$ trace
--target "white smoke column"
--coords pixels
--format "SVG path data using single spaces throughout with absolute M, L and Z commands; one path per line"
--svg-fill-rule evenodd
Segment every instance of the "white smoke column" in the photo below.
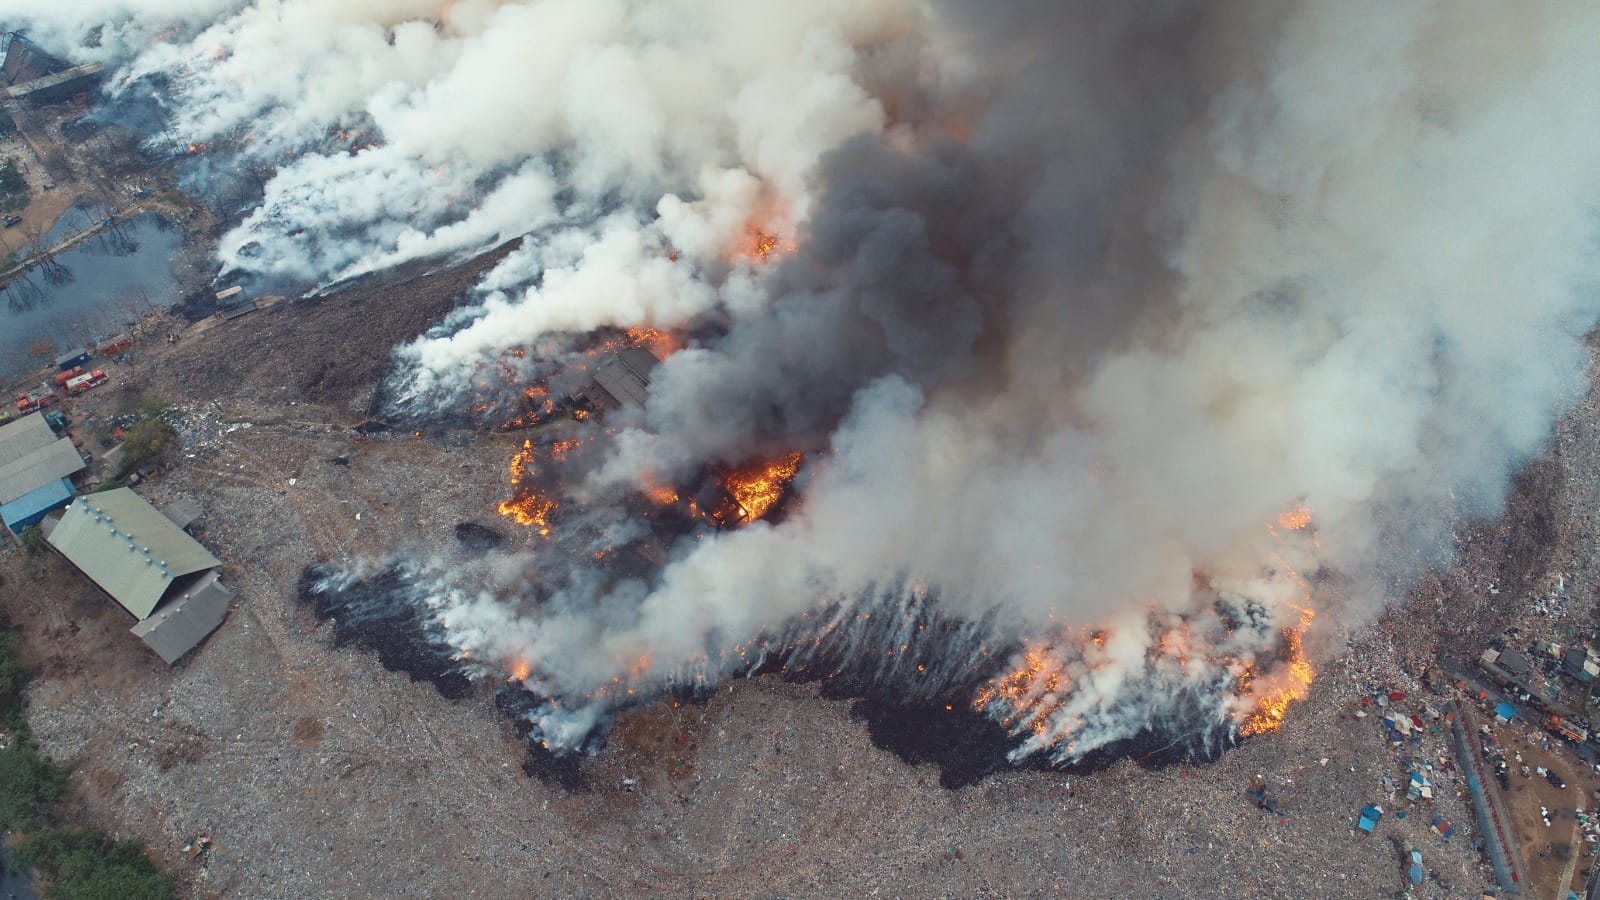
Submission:
M 553 743 L 574 743 L 615 704 L 618 683 L 643 691 L 745 668 L 764 643 L 823 607 L 895 616 L 910 600 L 869 600 L 904 578 L 935 586 L 948 613 L 993 621 L 994 639 L 1038 647 L 1055 686 L 1031 681 L 1024 748 L 1068 761 L 1210 696 L 1204 716 L 1237 713 L 1228 684 L 1270 667 L 1279 629 L 1298 624 L 1311 574 L 1321 622 L 1360 623 L 1445 554 L 1450 523 L 1499 511 L 1511 471 L 1534 454 L 1584 384 L 1584 335 L 1597 319 L 1594 220 L 1600 189 L 1600 61 L 1590 49 L 1600 7 L 1552 0 L 1511 6 L 1332 2 L 826 2 L 772 6 L 717 1 L 462 3 L 439 15 L 430 3 L 255 3 L 142 53 L 129 70 L 176 77 L 179 142 L 225 137 L 279 167 L 260 209 L 222 244 L 227 264 L 275 276 L 324 281 L 528 235 L 448 329 L 403 349 L 402 400 L 448 404 L 507 352 L 564 331 L 716 321 L 718 334 L 662 364 L 649 400 L 571 489 L 598 504 L 656 478 L 793 448 L 811 451 L 798 512 L 785 521 L 688 542 L 648 586 L 584 579 L 538 610 L 444 583 L 432 599 L 457 644 L 480 659 L 527 659 L 553 704 L 538 726 Z M 795 251 L 765 268 L 728 253 L 751 224 L 780 233 Z M 1176 634 L 1237 660 L 1223 673 L 1165 649 Z M 371 129 L 379 146 L 353 153 L 320 149 L 334 129 Z M 1313 509 L 1316 533 L 1285 534 L 1271 523 L 1297 503 Z M 106 5 L 125 34 L 139 31 L 137 6 Z M 1233 630 L 1218 607 L 1260 620 Z
M 1495 514 L 1512 470 L 1535 452 L 1584 382 L 1583 335 L 1595 320 L 1593 237 L 1600 121 L 1585 99 L 1600 80 L 1572 8 L 1543 7 L 1515 20 L 1449 7 L 1397 11 L 1306 4 L 1278 15 L 1214 21 L 1263 39 L 1262 50 L 1211 56 L 1212 93 L 1171 134 L 1143 195 L 1107 209 L 1141 230 L 1113 236 L 1086 272 L 1026 268 L 1056 228 L 1016 248 L 1038 297 L 1011 298 L 1004 349 L 981 379 L 915 373 L 922 390 L 895 376 L 863 381 L 824 461 L 815 463 L 799 518 L 699 543 L 669 568 L 632 623 L 592 619 L 576 641 L 568 614 L 535 624 L 527 645 L 556 697 L 591 696 L 622 673 L 639 684 L 686 681 L 699 666 L 739 668 L 706 649 L 746 644 L 827 598 L 853 597 L 894 572 L 911 571 L 942 587 L 950 605 L 1003 610 L 1004 634 L 1051 637 L 1075 625 L 1108 626 L 1115 654 L 1056 663 L 1066 673 L 1044 728 L 1022 745 L 1070 761 L 1165 714 L 1180 688 L 1213 685 L 1216 672 L 1171 666 L 1145 616 L 1193 618 L 1218 596 L 1196 588 L 1195 572 L 1262 609 L 1276 628 L 1297 625 L 1306 597 L 1284 570 L 1340 572 L 1337 620 L 1358 623 L 1445 551 L 1438 537 L 1457 517 Z M 674 460 L 733 459 L 771 439 L 771 425 L 741 417 L 754 380 L 797 408 L 777 429 L 804 419 L 809 398 L 858 361 L 815 339 L 848 336 L 826 317 L 827 300 L 810 292 L 789 306 L 750 313 L 718 347 L 671 358 L 653 383 L 649 430 L 628 437 L 600 477 L 623 485 Z M 1319 547 L 1269 531 L 1278 513 L 1300 502 L 1316 510 Z M 1028 125 L 1008 110 L 981 124 L 972 144 L 990 140 L 1002 154 Z M 1271 666 L 1273 626 L 1231 650 L 1249 665 Z M 1048 161 L 1032 172 L 1048 196 L 1053 174 L 1067 182 L 1060 199 L 1097 197 Z M 1155 252 L 1166 267 L 1131 280 L 1114 267 Z M 1498 56 L 1473 50 L 1508 28 L 1524 39 Z M 801 242 L 822 243 L 838 224 L 819 220 Z M 1100 294 L 1120 308 L 1098 314 L 1081 295 Z M 1080 322 L 1101 344 L 1074 354 Z M 788 369 L 787 349 L 821 361 Z M 841 161 L 831 175 L 882 170 Z M 1118 282 L 1147 293 L 1118 296 Z M 1203 28 L 1198 43 L 1227 37 Z

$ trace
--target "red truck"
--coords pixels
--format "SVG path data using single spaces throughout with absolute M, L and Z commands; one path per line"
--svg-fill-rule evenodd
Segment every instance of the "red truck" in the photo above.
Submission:
M 108 380 L 103 370 L 93 370 L 92 372 L 78 375 L 68 379 L 65 383 L 65 388 L 70 395 L 78 395 L 104 383 Z
M 16 408 L 23 414 L 54 405 L 58 401 L 55 393 L 46 386 L 42 386 L 17 394 Z

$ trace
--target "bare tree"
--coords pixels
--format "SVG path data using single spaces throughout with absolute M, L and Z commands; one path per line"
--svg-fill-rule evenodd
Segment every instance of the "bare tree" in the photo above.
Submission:
M 41 334 L 29 345 L 27 352 L 28 356 L 38 360 L 44 365 L 48 366 L 53 364 L 56 357 L 55 344 L 49 337 Z

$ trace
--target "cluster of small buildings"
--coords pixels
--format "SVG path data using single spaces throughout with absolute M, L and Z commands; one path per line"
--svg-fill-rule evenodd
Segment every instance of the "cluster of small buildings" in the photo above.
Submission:
M 1571 695 L 1579 691 L 1563 691 L 1563 679 L 1582 690 L 1593 683 L 1600 672 L 1600 658 L 1586 644 L 1567 647 L 1539 641 L 1529 654 L 1505 645 L 1486 648 L 1478 659 L 1478 665 L 1500 687 L 1511 693 L 1516 700 L 1538 713 L 1536 723 L 1552 733 L 1573 743 L 1579 757 L 1590 763 L 1600 762 L 1600 746 L 1593 740 L 1594 734 L 1581 709 L 1575 709 Z M 1498 718 L 1507 721 L 1521 713 L 1509 702 L 1501 702 L 1496 712 Z
M 69 438 L 58 433 L 42 414 L 30 414 L 0 426 L 0 521 L 11 534 L 20 534 L 23 529 L 40 523 L 47 514 L 68 505 L 76 492 L 73 479 L 88 466 L 86 459 Z
M 18 538 L 28 527 L 39 526 L 48 545 L 133 618 L 132 632 L 171 665 L 218 627 L 227 614 L 232 594 L 220 580 L 221 563 L 186 530 L 200 514 L 192 505 L 178 504 L 161 511 L 127 487 L 78 496 L 74 478 L 87 468 L 87 461 L 69 437 L 59 434 L 43 414 L 34 413 L 0 425 L 0 518 L 7 533 Z

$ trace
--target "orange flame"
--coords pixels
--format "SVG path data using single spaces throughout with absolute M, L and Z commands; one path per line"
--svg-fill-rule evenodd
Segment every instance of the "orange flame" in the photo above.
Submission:
M 731 262 L 741 259 L 766 264 L 776 257 L 795 251 L 795 245 L 787 236 L 793 233 L 790 214 L 786 204 L 774 198 L 767 198 L 747 221 L 742 231 L 731 240 L 724 257 Z
M 1303 505 L 1298 504 L 1278 515 L 1277 524 L 1287 530 L 1301 530 L 1307 528 L 1312 523 L 1313 510 Z
M 525 478 L 536 452 L 531 440 L 524 440 L 522 448 L 511 460 L 508 466 L 514 493 L 512 499 L 497 503 L 498 513 L 521 525 L 536 528 L 541 536 L 548 537 L 550 533 L 549 517 L 558 507 L 557 503 L 526 487 Z
M 650 477 L 646 476 L 641 487 L 641 494 L 652 503 L 659 506 L 669 506 L 679 502 L 680 496 L 676 490 L 669 486 L 658 483 Z
M 1287 664 L 1274 672 L 1265 687 L 1257 688 L 1254 669 L 1249 670 L 1239 679 L 1242 690 L 1255 693 L 1256 708 L 1246 715 L 1240 729 L 1241 734 L 1254 735 L 1275 731 L 1280 727 L 1290 705 L 1306 696 L 1315 677 L 1315 671 L 1306 658 L 1303 646 L 1303 637 L 1315 615 L 1314 609 L 1302 608 L 1299 624 L 1282 629 Z
M 647 326 L 635 326 L 626 330 L 623 340 L 626 346 L 641 346 L 647 348 L 659 359 L 663 360 L 681 348 L 684 342 L 678 335 Z
M 792 452 L 770 461 L 759 461 L 729 473 L 725 481 L 726 490 L 742 508 L 750 521 L 762 518 L 777 504 L 796 475 L 803 458 L 800 452 Z
M 1004 713 L 999 719 L 1003 726 L 1015 732 L 1025 728 L 1042 737 L 1049 728 L 1049 717 L 1062 706 L 1058 698 L 1067 676 L 1056 657 L 1045 644 L 1034 644 L 1025 649 L 1016 668 L 979 689 L 972 702 L 975 711 L 982 712 L 993 704 Z

